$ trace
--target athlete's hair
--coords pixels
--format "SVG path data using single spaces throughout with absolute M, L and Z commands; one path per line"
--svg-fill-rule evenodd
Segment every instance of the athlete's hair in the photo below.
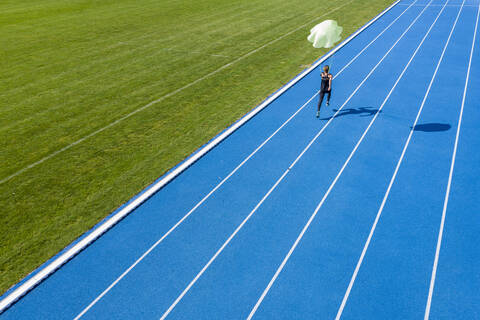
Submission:
M 326 64 L 323 68 L 324 71 L 328 73 L 329 71 L 329 66 L 327 65 Z

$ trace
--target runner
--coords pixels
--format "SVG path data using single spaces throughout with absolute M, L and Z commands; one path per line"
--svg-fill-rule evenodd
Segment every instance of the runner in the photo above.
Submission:
M 318 118 L 320 115 L 320 110 L 324 95 L 327 94 L 327 99 L 326 104 L 328 107 L 331 94 L 331 85 L 333 77 L 329 72 L 329 67 L 330 66 L 326 65 L 323 67 L 323 71 L 321 74 L 321 86 L 319 96 L 319 100 L 316 117 Z

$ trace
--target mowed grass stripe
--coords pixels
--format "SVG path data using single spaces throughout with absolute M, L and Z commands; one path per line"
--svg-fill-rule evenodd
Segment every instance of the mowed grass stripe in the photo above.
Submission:
M 69 79 L 62 79 L 59 77 L 76 73 L 81 73 L 90 77 L 87 78 L 83 77 L 76 79 L 74 83 L 68 82 L 68 85 L 74 85 L 81 84 L 100 77 L 113 71 L 122 71 L 124 64 L 139 56 L 143 59 L 154 57 L 159 55 L 163 61 L 156 61 L 163 63 L 185 62 L 185 57 L 174 53 L 165 52 L 163 47 L 158 48 L 158 43 L 154 41 L 145 41 L 139 45 L 131 46 L 131 48 L 120 50 L 115 54 L 107 53 L 101 54 L 98 58 L 87 64 L 81 64 L 74 62 L 77 68 L 69 68 L 60 74 L 41 78 L 22 87 L 12 88 L 11 91 L 5 90 L 3 95 L 17 91 L 22 91 L 20 97 L 25 99 L 25 90 L 36 85 L 44 86 L 44 83 L 61 80 L 63 81 L 69 81 Z M 105 63 L 113 63 L 113 69 L 101 69 Z M 245 31 L 239 30 L 231 36 L 223 38 L 225 42 L 229 38 Z M 186 58 L 194 62 L 199 56 Z M 83 57 L 88 61 L 92 60 L 90 55 Z M 208 51 L 209 44 L 207 44 L 202 50 Z M 241 12 L 242 16 L 251 14 L 250 11 L 246 13 Z M 188 55 L 188 48 L 184 48 L 183 52 Z M 166 72 L 161 76 L 166 76 L 171 75 L 171 73 Z M 27 96 L 26 98 L 32 99 L 36 97 Z M 210 53 L 206 52 L 203 54 L 207 55 Z M 144 51 L 149 49 L 149 53 Z M 193 46 L 194 50 L 197 46 Z M 98 72 L 99 68 L 102 72 Z M 54 90 L 54 87 L 49 90 Z M 230 28 L 228 26 L 224 28 Z M 121 60 L 118 58 L 124 58 Z
M 56 87 L 33 96 L 32 101 L 28 101 L 26 112 L 22 113 L 22 105 L 10 100 L 10 105 L 16 105 L 15 116 L 20 117 L 27 113 L 25 117 L 36 120 L 36 125 L 25 125 L 25 123 L 11 124 L 5 129 L 19 137 L 13 144 L 7 145 L 5 149 L 9 159 L 15 159 L 11 162 L 14 168 L 9 167 L 9 162 L 3 161 L 6 165 L 2 168 L 10 173 L 38 160 L 47 155 L 60 149 L 64 146 L 117 119 L 122 115 L 137 108 L 139 103 L 144 103 L 145 97 L 141 96 L 137 101 L 126 101 L 126 94 L 122 94 L 122 107 L 116 104 L 119 99 L 114 96 L 119 92 L 127 92 L 137 87 L 136 80 L 140 79 L 140 88 L 152 83 L 158 84 L 159 77 L 162 85 L 158 93 L 160 95 L 168 93 L 168 89 L 174 86 L 183 85 L 195 80 L 200 72 L 211 72 L 225 63 L 210 65 L 211 60 L 201 59 L 202 64 L 190 57 L 186 62 L 184 58 L 180 65 L 164 68 L 168 70 L 183 70 L 182 65 L 194 66 L 197 71 L 187 68 L 186 74 L 181 72 L 175 72 L 173 78 L 160 74 L 158 67 L 165 67 L 165 60 L 145 64 L 145 56 L 139 54 L 128 58 L 135 64 L 138 56 L 142 57 L 144 63 L 138 66 L 138 70 L 128 72 L 123 67 L 119 73 L 99 80 L 109 85 L 96 86 L 97 82 L 86 74 L 79 82 L 74 82 L 63 79 L 63 95 L 59 94 L 60 88 Z M 52 104 L 53 114 L 45 114 L 41 117 L 42 111 L 32 110 L 32 106 L 37 108 L 47 104 Z M 105 68 L 105 70 L 113 70 L 117 65 L 124 66 L 124 62 L 116 63 L 111 67 Z M 115 80 L 121 78 L 129 79 L 116 84 Z M 82 126 L 85 118 L 90 120 L 87 126 Z M 66 105 L 70 108 L 62 112 L 62 108 Z M 255 43 L 263 43 L 265 39 L 260 39 Z M 0 168 L 0 175 L 7 175 Z M 75 102 L 75 97 L 81 100 Z M 39 149 L 43 152 L 34 152 Z
M 82 64 L 76 63 L 77 66 L 81 66 L 81 68 L 68 68 L 58 76 L 40 78 L 44 81 L 32 82 L 25 86 L 16 88 L 20 92 L 18 96 L 27 100 L 20 101 L 24 104 L 28 106 L 32 105 L 33 100 L 38 97 L 25 94 L 29 87 L 37 86 L 42 87 L 46 84 L 47 91 L 42 91 L 42 95 L 58 89 L 48 82 L 55 82 L 60 80 L 70 87 L 73 87 L 87 83 L 118 70 L 117 74 L 122 74 L 125 68 L 124 65 L 130 61 L 134 60 L 136 56 L 140 56 L 145 59 L 164 54 L 164 61 L 157 61 L 161 65 L 175 61 L 182 60 L 181 62 L 185 62 L 185 57 L 166 52 L 160 49 L 151 41 L 145 41 L 143 45 L 139 45 L 133 49 L 128 49 L 120 50 L 117 55 L 108 54 L 101 55 L 102 59 L 95 59 L 92 63 Z M 12 115 L 18 118 L 23 122 L 27 119 L 36 118 L 39 112 L 37 111 L 24 119 L 23 114 L 18 114 L 18 104 L 13 104 L 9 107 L 13 110 L 14 106 L 16 112 Z M 72 73 L 81 75 L 74 80 L 63 78 L 59 78 L 63 75 L 72 75 Z M 110 63 L 113 67 L 102 69 L 102 65 L 106 63 Z M 155 47 L 147 53 L 143 50 L 146 46 Z M 61 104 L 53 104 L 52 108 L 57 109 L 63 107 Z M 10 127 L 15 123 L 15 119 L 8 119 Z M 120 61 L 115 60 L 120 54 L 125 58 Z M 196 57 L 187 57 L 190 61 L 187 62 L 192 63 Z M 40 114 L 48 110 L 48 109 L 40 111 Z M 8 130 L 4 126 L 1 130 Z M 7 90 L 5 90 L 4 95 L 7 94 Z M 88 61 L 93 60 L 89 57 Z M 167 74 L 161 76 L 169 75 Z
M 136 32 L 127 32 L 123 35 L 123 39 L 97 38 L 92 40 L 91 44 L 96 50 L 84 52 L 70 57 L 67 61 L 58 62 L 54 61 L 37 68 L 36 71 L 46 71 L 53 67 L 61 67 L 61 74 L 55 73 L 51 75 L 56 77 L 76 71 L 84 70 L 93 65 L 98 63 L 105 62 L 113 58 L 124 56 L 130 54 L 129 50 L 125 50 L 126 45 L 131 44 L 132 49 L 136 50 L 151 46 L 158 47 L 158 44 L 168 39 L 172 40 L 179 39 L 183 39 L 180 34 L 192 33 L 191 29 L 181 31 L 177 31 L 176 34 L 169 37 L 163 37 L 157 30 L 147 34 Z M 210 30 L 220 30 L 220 27 L 226 28 L 231 26 L 224 23 L 241 15 L 246 15 L 250 14 L 251 10 L 257 10 L 260 8 L 245 8 L 246 4 L 239 6 L 235 6 L 227 11 L 218 13 L 205 17 L 209 22 L 199 26 L 195 31 L 202 34 Z M 16 73 L 6 80 L 15 82 L 24 75 Z M 5 91 L 9 93 L 15 90 L 21 90 L 26 88 L 18 85 Z M 74 69 L 65 69 L 65 62 L 68 66 L 77 67 Z M 217 16 L 221 18 L 213 21 L 211 16 Z M 37 82 L 29 82 L 27 86 L 33 86 Z M 46 77 L 35 79 L 37 80 L 44 81 Z M 88 60 L 88 64 L 79 64 L 79 62 L 84 62 Z M 235 11 L 234 14 L 230 14 L 231 9 Z M 118 52 L 112 52 L 113 49 L 118 49 Z M 142 41 L 148 39 L 152 41 Z M 172 44 L 177 45 L 178 43 Z
M 203 35 L 208 35 L 207 32 L 215 32 L 217 33 L 223 29 L 230 28 L 231 30 L 231 24 L 226 24 L 239 15 L 249 15 L 253 9 L 255 11 L 266 9 L 267 5 L 260 6 L 256 6 L 252 3 L 249 7 L 245 7 L 245 3 L 239 11 L 237 7 L 233 8 L 236 14 L 228 14 L 225 12 L 218 14 L 220 19 L 217 20 L 212 23 L 205 23 L 198 25 L 202 21 L 197 18 L 194 24 L 195 28 L 187 27 L 180 31 L 174 29 L 166 28 L 166 26 L 160 25 L 158 29 L 148 34 L 141 33 L 142 29 L 132 34 L 132 39 L 118 41 L 117 37 L 112 38 L 116 40 L 111 46 L 105 46 L 103 38 L 99 38 L 101 42 L 96 42 L 92 43 L 94 49 L 100 47 L 106 50 L 110 49 L 121 44 L 125 41 L 132 41 L 135 48 L 140 48 L 151 43 L 152 42 L 141 41 L 151 36 L 152 40 L 160 41 L 157 43 L 153 43 L 153 45 L 158 47 L 159 43 L 169 40 L 173 41 L 171 46 L 179 45 L 178 44 L 183 41 L 192 41 L 192 37 L 182 37 L 182 34 L 186 35 L 192 33 L 202 35 L 202 37 L 195 36 L 204 42 Z M 74 65 L 78 64 L 78 60 L 73 60 L 78 57 L 81 60 L 86 59 L 88 57 L 93 58 L 92 55 L 76 55 L 63 62 L 63 63 L 71 61 Z M 93 55 L 99 55 L 102 57 L 106 54 L 112 55 L 112 53 L 93 50 Z M 201 19 L 212 21 L 208 16 Z M 120 48 L 120 54 L 125 52 L 124 48 Z M 53 48 L 53 52 L 59 51 Z M 52 64 L 47 64 L 46 66 L 50 67 Z M 36 24 L 34 28 L 39 28 Z M 108 41 L 112 41 L 109 37 Z M 56 65 L 62 65 L 57 63 Z
M 114 71 L 123 69 L 123 64 L 133 59 L 140 54 L 142 58 L 149 58 L 158 55 L 166 57 L 160 63 L 167 63 L 184 62 L 185 57 L 172 53 L 169 54 L 164 51 L 162 46 L 159 51 L 158 44 L 153 41 L 144 41 L 143 44 L 136 46 L 132 46 L 132 49 L 126 50 L 121 50 L 115 55 L 111 54 L 105 55 L 101 55 L 101 59 L 95 60 L 91 63 L 83 64 L 76 63 L 77 66 L 81 66 L 81 68 L 69 68 L 67 72 L 63 72 L 63 75 L 74 72 L 86 72 L 85 75 L 93 74 L 93 77 L 77 79 L 78 83 L 74 83 L 73 85 L 84 83 L 108 73 Z M 12 90 L 24 90 L 35 85 L 39 84 L 43 85 L 43 82 L 58 81 L 59 74 L 52 77 L 41 77 L 42 83 L 32 82 L 23 87 L 12 88 Z M 115 63 L 113 70 L 109 69 L 104 69 L 102 73 L 94 72 L 105 63 L 109 63 L 110 62 Z M 240 28 L 239 27 L 237 32 L 232 32 L 235 36 L 246 31 Z M 201 49 L 206 51 L 205 54 L 209 54 L 208 50 L 209 44 L 208 44 Z M 141 49 L 151 49 L 147 56 Z M 194 61 L 199 57 L 197 56 L 193 57 L 186 57 Z M 189 49 L 184 47 L 183 51 L 184 51 L 186 55 Z M 120 56 L 125 59 L 121 61 L 116 60 Z M 224 37 L 222 41 L 226 42 L 230 39 Z M 237 39 L 232 39 L 232 43 L 238 43 Z M 171 75 L 171 73 L 165 72 L 165 76 Z M 224 28 L 232 28 L 229 24 L 228 26 L 224 26 Z M 25 97 L 24 92 L 22 92 L 21 98 Z M 251 15 L 251 12 L 241 14 Z M 62 79 L 62 81 L 69 81 L 69 79 Z M 9 90 L 4 90 L 5 95 Z M 193 46 L 193 49 L 197 48 L 199 46 Z M 238 57 L 238 51 L 234 53 Z M 211 52 L 218 52 L 218 49 Z M 181 39 L 180 39 L 176 43 L 180 43 Z M 92 60 L 89 56 L 87 60 Z M 246 50 L 253 49 L 251 48 L 246 48 Z M 32 99 L 35 97 L 26 97 Z M 247 18 L 252 19 L 249 15 Z M 177 45 L 180 49 L 182 46 Z M 212 45 L 216 45 L 216 43 L 212 43 Z M 54 90 L 55 88 L 50 89 Z
M 107 130 L 5 183 L 0 186 L 0 288 L 2 292 L 68 244 L 147 185 L 251 109 L 286 82 L 325 51 L 314 50 L 305 39 L 311 25 L 306 27 L 240 61 L 233 66 L 127 119 L 120 125 Z M 59 145 L 64 145 L 85 133 L 158 97 L 160 92 L 166 92 L 165 82 L 155 77 L 155 72 L 165 72 L 160 64 L 155 64 L 156 48 L 152 38 L 141 39 L 140 45 L 149 42 L 147 51 L 154 56 L 144 65 L 137 61 L 142 56 L 126 60 L 122 78 L 116 72 L 105 78 L 97 78 L 90 89 L 66 85 L 82 77 L 61 78 L 55 89 L 58 95 L 30 101 L 23 116 L 31 119 L 22 125 L 32 127 L 1 133 L 2 162 L 9 162 L 9 173 L 19 162 L 28 163 L 22 157 L 33 159 Z M 290 5 L 287 0 L 258 1 L 265 8 L 283 6 L 288 13 L 271 9 L 270 24 L 259 23 L 258 31 L 250 20 L 250 30 L 243 36 L 239 34 L 239 43 L 224 43 L 220 53 L 237 57 L 254 47 L 272 40 L 305 23 L 305 17 L 316 17 L 335 5 L 331 2 L 307 1 Z M 344 38 L 393 2 L 384 0 L 357 0 L 322 19 L 337 19 L 345 28 Z M 226 62 L 216 57 L 205 57 L 199 61 L 190 55 L 181 55 L 186 58 L 169 66 L 172 79 L 179 79 L 176 88 Z M 127 24 L 103 46 L 110 46 L 123 39 L 123 32 L 131 35 L 131 25 Z M 19 141 L 27 141 L 17 147 L 28 151 L 4 153 L 5 139 L 10 146 Z M 20 72 L 35 72 L 38 62 L 34 61 L 28 66 L 19 67 Z M 138 6 L 150 5 L 143 10 L 153 11 L 154 1 L 137 1 Z M 69 98 L 63 109 L 48 101 L 62 101 L 63 95 Z M 35 122 L 35 111 L 41 112 L 50 107 L 55 113 L 46 113 Z M 177 8 L 171 12 L 186 11 L 180 14 L 187 18 L 193 14 L 186 8 Z M 169 23 L 182 30 L 182 19 L 173 18 Z M 117 66 L 105 64 L 99 73 L 105 73 L 104 69 L 123 70 Z M 13 106 L 1 98 L 0 113 L 4 110 Z M 38 43 L 51 51 L 58 43 Z M 25 58 L 10 61 L 28 61 L 27 57 L 36 52 L 20 52 Z M 106 3 L 114 8 L 126 8 L 118 4 L 131 2 L 119 0 L 117 4 Z M 211 12 L 215 12 L 216 1 L 202 1 L 203 4 L 212 3 Z M 61 52 L 64 59 L 69 48 L 75 48 L 74 42 Z M 151 21 L 146 21 L 139 30 L 144 33 Z M 152 23 L 150 34 L 154 35 L 157 25 Z M 83 38 L 79 43 L 80 48 L 88 47 Z M 101 96 L 103 86 L 112 88 Z M 6 21 L 0 3 L 1 21 Z M 36 88 L 32 95 L 41 93 L 43 88 Z M 55 120 L 49 125 L 44 124 L 50 117 Z M 8 69 L 15 69 L 17 65 L 8 63 Z M 268 13 L 258 13 L 258 17 L 268 17 Z M 129 62 L 135 65 L 136 69 L 129 69 Z M 79 92 L 78 96 L 63 89 Z M 0 37 L 6 30 L 0 26 Z M 51 28 L 56 27 L 53 16 Z M 140 12 L 136 6 L 132 12 Z M 83 63 L 91 63 L 91 57 Z M 234 4 L 245 4 L 241 0 Z M 42 76 L 34 75 L 32 80 Z M 28 26 L 28 18 L 23 23 Z M 233 29 L 236 21 L 231 21 Z

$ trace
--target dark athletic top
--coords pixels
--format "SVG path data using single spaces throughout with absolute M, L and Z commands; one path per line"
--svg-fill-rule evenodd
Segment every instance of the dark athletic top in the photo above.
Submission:
M 328 90 L 329 86 L 329 82 L 332 76 L 330 73 L 327 74 L 323 72 L 321 74 L 321 91 L 326 92 L 330 91 Z

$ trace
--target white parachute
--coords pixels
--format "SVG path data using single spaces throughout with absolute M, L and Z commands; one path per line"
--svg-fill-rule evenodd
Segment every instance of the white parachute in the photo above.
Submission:
M 313 47 L 318 48 L 329 48 L 333 47 L 335 43 L 339 41 L 341 38 L 340 36 L 343 30 L 342 26 L 339 26 L 337 22 L 333 20 L 326 20 L 315 26 L 310 30 L 310 34 L 307 39 L 308 41 L 313 43 Z

